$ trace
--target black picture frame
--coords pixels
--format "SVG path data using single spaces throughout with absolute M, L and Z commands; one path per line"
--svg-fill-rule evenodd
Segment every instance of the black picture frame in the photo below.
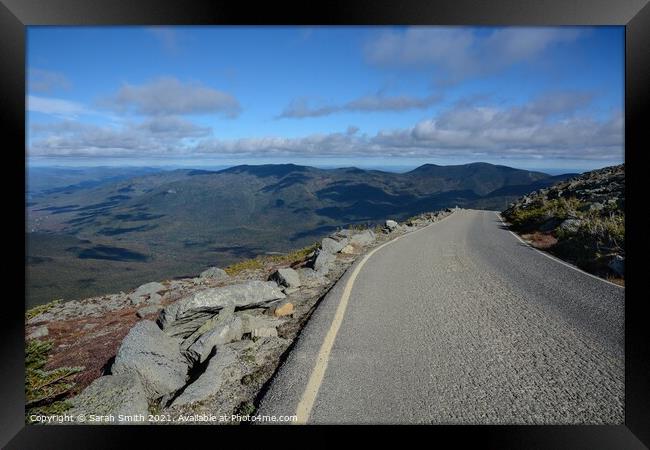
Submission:
M 408 0 L 360 0 L 287 3 L 265 2 L 254 4 L 248 2 L 148 0 L 0 0 L 0 111 L 4 132 L 5 192 L 9 192 L 5 218 L 14 217 L 12 224 L 5 223 L 6 240 L 16 242 L 25 229 L 24 187 L 25 177 L 25 133 L 25 67 L 26 25 L 164 25 L 203 24 L 262 25 L 266 24 L 299 25 L 389 25 L 394 24 L 475 25 L 623 25 L 626 29 L 625 124 L 626 198 L 626 244 L 625 371 L 625 426 L 454 426 L 408 427 L 408 433 L 425 431 L 438 441 L 452 439 L 456 446 L 471 442 L 492 448 L 607 448 L 626 449 L 650 447 L 650 339 L 644 307 L 648 296 L 643 289 L 645 269 L 644 258 L 648 253 L 648 215 L 644 195 L 645 155 L 650 149 L 643 119 L 650 108 L 650 7 L 647 0 L 458 0 L 443 2 Z M 13 260 L 6 254 L 3 267 L 15 270 L 16 274 L 9 278 L 14 294 L 4 296 L 1 326 L 0 446 L 9 449 L 42 448 L 111 448 L 132 444 L 135 437 L 145 438 L 150 446 L 184 434 L 211 439 L 245 431 L 249 438 L 262 430 L 266 439 L 287 439 L 288 427 L 157 427 L 153 434 L 150 426 L 25 426 L 24 418 L 24 304 L 16 299 L 24 290 L 24 269 L 18 261 L 25 248 L 17 243 Z M 310 427 L 291 427 L 293 431 L 306 432 Z

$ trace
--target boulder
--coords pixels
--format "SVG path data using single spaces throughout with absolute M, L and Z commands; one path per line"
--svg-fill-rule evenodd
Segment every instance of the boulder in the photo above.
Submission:
M 145 393 L 145 389 L 140 379 L 135 373 L 128 372 L 120 375 L 109 375 L 101 377 L 95 380 L 77 396 L 71 399 L 72 408 L 66 413 L 76 417 L 82 414 L 87 415 L 99 415 L 103 416 L 114 415 L 116 423 L 129 423 L 146 421 L 148 416 L 148 403 Z M 129 416 L 132 420 L 122 422 L 118 421 L 120 415 Z
M 315 270 L 321 273 L 325 274 L 329 271 L 329 266 L 334 262 L 336 257 L 332 254 L 323 249 L 318 249 L 315 253 L 310 262 L 311 267 Z
M 207 269 L 200 274 L 199 278 L 207 279 L 220 280 L 224 280 L 230 278 L 228 274 L 224 270 L 217 267 L 212 267 Z
M 112 375 L 121 375 L 129 373 L 138 373 L 143 384 L 149 399 L 155 399 L 175 391 L 184 386 L 187 378 L 188 366 L 180 352 L 179 342 L 165 334 L 153 321 L 143 320 L 135 325 L 125 337 L 118 351 L 111 369 Z
M 160 283 L 156 282 L 151 282 L 142 285 L 137 288 L 133 293 L 129 295 L 129 299 L 133 305 L 138 305 L 144 302 L 153 303 L 159 303 L 162 298 L 159 292 L 168 289 Z
M 238 317 L 231 316 L 230 318 L 217 323 L 214 327 L 200 335 L 195 341 L 191 343 L 183 353 L 190 364 L 203 363 L 212 352 L 213 349 L 227 343 L 241 340 L 243 333 L 242 320 Z
M 612 258 L 608 264 L 608 267 L 615 273 L 620 276 L 624 276 L 625 272 L 625 259 L 622 255 L 617 255 Z
M 251 337 L 254 338 L 278 337 L 277 329 L 272 327 L 264 327 L 262 328 L 257 328 L 252 330 L 251 333 Z
M 196 402 L 202 401 L 219 392 L 224 382 L 239 375 L 235 366 L 237 361 L 236 354 L 233 350 L 225 347 L 219 347 L 216 351 L 215 355 L 211 358 L 205 371 L 198 379 L 191 384 L 173 401 L 172 406 L 178 406 Z
M 386 220 L 385 222 L 385 226 L 388 230 L 392 231 L 398 228 L 398 224 L 396 221 L 392 220 Z
M 363 232 L 357 233 L 353 235 L 350 239 L 350 244 L 355 244 L 359 245 L 364 246 L 371 244 L 375 241 L 376 237 L 372 230 L 364 230 Z
M 291 288 L 295 288 L 301 286 L 300 278 L 298 274 L 294 269 L 290 268 L 281 268 L 272 273 L 269 279 L 278 283 L 279 285 Z
M 339 252 L 348 242 L 348 238 L 341 238 L 340 240 L 336 240 L 330 237 L 326 237 L 321 242 L 321 248 L 325 251 L 331 254 L 335 254 Z
M 326 284 L 330 281 L 322 275 L 311 268 L 306 267 L 298 269 L 298 272 L 303 286 L 312 287 L 320 286 L 321 285 Z
M 156 305 L 150 305 L 152 306 L 147 306 L 140 309 L 136 312 L 137 317 L 142 318 L 152 314 L 158 313 L 160 309 L 160 307 Z
M 197 292 L 166 307 L 158 317 L 158 323 L 165 332 L 172 336 L 180 336 L 184 338 L 190 335 L 205 322 L 226 306 L 231 305 L 238 309 L 257 307 L 286 297 L 275 282 L 271 281 L 264 282 L 256 280 L 240 284 L 207 289 Z

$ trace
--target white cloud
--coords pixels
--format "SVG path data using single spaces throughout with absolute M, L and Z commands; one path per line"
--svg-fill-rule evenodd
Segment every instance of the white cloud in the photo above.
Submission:
M 308 99 L 302 98 L 294 99 L 281 113 L 277 118 L 297 118 L 316 117 L 345 112 L 367 112 L 390 111 L 401 111 L 415 109 L 424 109 L 440 101 L 442 96 L 434 94 L 423 97 L 414 97 L 405 95 L 393 96 L 388 96 L 381 94 L 374 94 L 372 95 L 365 95 L 340 105 L 310 106 Z
M 359 132 L 358 128 L 352 126 L 341 132 L 312 134 L 297 138 L 273 136 L 226 140 L 209 137 L 210 131 L 177 117 L 159 117 L 118 128 L 97 127 L 64 122 L 56 125 L 32 127 L 34 137 L 30 151 L 31 156 L 85 156 L 108 157 L 132 156 L 139 157 L 170 156 L 190 158 L 251 157 L 423 157 L 450 157 L 471 159 L 498 158 L 611 161 L 623 159 L 624 126 L 622 113 L 618 112 L 606 119 L 600 119 L 584 114 L 583 108 L 590 100 L 590 93 L 555 92 L 547 94 L 522 105 L 503 107 L 488 104 L 461 102 L 437 115 L 419 122 L 408 128 L 381 131 L 371 136 Z
M 64 118 L 73 118 L 85 114 L 91 114 L 93 111 L 88 110 L 84 105 L 80 103 L 62 99 L 36 96 L 32 95 L 28 95 L 26 98 L 26 107 L 29 112 L 37 112 Z
M 67 90 L 71 88 L 71 83 L 63 73 L 35 68 L 28 68 L 28 76 L 27 85 L 28 91 L 33 92 L 48 93 L 54 90 L 59 89 Z
M 115 95 L 103 101 L 103 105 L 119 112 L 130 112 L 143 115 L 152 116 L 198 114 L 217 113 L 231 118 L 237 116 L 241 110 L 240 105 L 236 98 L 229 94 L 198 83 L 183 83 L 174 77 L 163 77 L 141 85 L 124 84 Z
M 436 79 L 440 83 L 458 82 L 463 79 L 494 73 L 517 63 L 541 57 L 546 50 L 554 45 L 571 42 L 580 37 L 581 32 L 578 28 L 559 27 L 547 28 L 539 27 L 531 28 L 517 27 L 499 28 L 489 32 L 485 29 L 473 29 L 466 27 L 410 27 L 402 31 L 384 31 L 365 43 L 364 51 L 366 60 L 374 65 L 394 67 L 430 66 Z

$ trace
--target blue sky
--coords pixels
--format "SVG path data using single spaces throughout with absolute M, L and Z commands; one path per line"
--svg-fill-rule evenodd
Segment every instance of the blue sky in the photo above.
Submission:
M 155 165 L 190 166 L 285 162 L 326 166 L 416 166 L 424 163 L 453 164 L 481 161 L 526 168 L 585 170 L 623 162 L 624 27 L 534 28 L 454 27 L 29 27 L 27 37 L 27 145 L 28 165 Z

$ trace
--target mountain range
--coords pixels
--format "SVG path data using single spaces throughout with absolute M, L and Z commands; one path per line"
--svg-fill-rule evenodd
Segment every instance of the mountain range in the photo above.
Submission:
M 56 184 L 48 187 L 46 169 L 38 176 L 37 189 L 30 190 L 27 205 L 27 305 L 32 306 L 60 298 L 68 300 L 130 289 L 147 280 L 185 276 L 197 273 L 209 266 L 225 266 L 242 259 L 266 253 L 281 253 L 310 244 L 334 229 L 350 225 L 372 225 L 387 217 L 402 220 L 421 212 L 456 206 L 468 208 L 502 210 L 521 195 L 552 185 L 576 174 L 553 175 L 484 163 L 450 166 L 426 164 L 404 174 L 354 168 L 323 169 L 289 164 L 267 165 L 242 165 L 216 171 L 191 169 L 164 171 L 152 169 L 132 169 L 120 172 L 110 171 L 85 180 L 78 172 L 67 185 L 64 174 L 50 177 Z

